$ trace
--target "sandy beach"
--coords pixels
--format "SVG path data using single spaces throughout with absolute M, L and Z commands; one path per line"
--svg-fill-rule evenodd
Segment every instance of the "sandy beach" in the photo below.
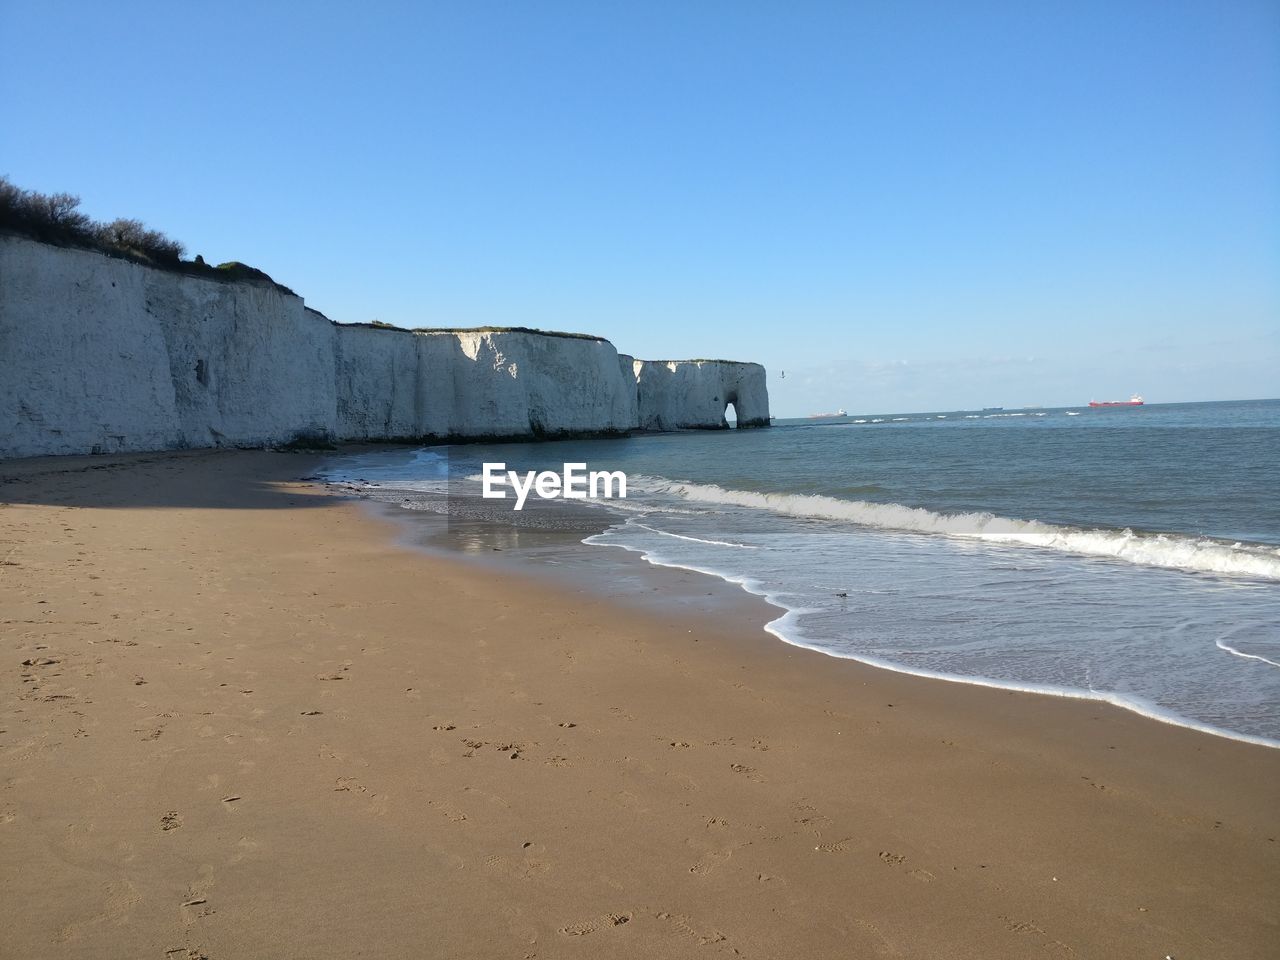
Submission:
M 0 953 L 5 958 L 516 958 L 599 957 L 1262 958 L 1280 956 L 1280 751 L 1201 734 L 1103 705 L 912 678 L 786 646 L 760 629 L 770 614 L 761 601 L 646 608 L 574 587 L 404 549 L 395 527 L 365 507 L 301 480 L 317 463 L 305 454 L 203 452 L 0 463 L 0 622 L 5 656 L 0 703 Z M 709 586 L 697 574 L 652 571 L 653 585 L 686 596 Z

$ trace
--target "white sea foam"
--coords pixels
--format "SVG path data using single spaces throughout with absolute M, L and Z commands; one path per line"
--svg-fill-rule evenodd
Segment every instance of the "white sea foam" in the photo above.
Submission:
M 785 643 L 840 659 L 848 659 L 900 673 L 941 680 L 1013 691 L 1108 703 L 1155 720 L 1222 737 L 1273 748 L 1280 748 L 1280 740 L 1241 732 L 1190 718 L 1164 707 L 1145 697 L 1111 691 L 1062 686 L 1044 683 L 1005 681 L 977 675 L 953 674 L 924 668 L 907 666 L 884 658 L 838 650 L 807 637 L 801 626 L 802 617 L 817 610 L 797 605 L 753 578 L 663 555 L 654 549 L 634 545 L 614 538 L 617 529 L 584 538 L 582 542 L 589 545 L 612 546 L 640 554 L 645 561 L 655 566 L 687 570 L 711 576 L 735 584 L 784 611 L 781 616 L 765 625 L 765 630 Z
M 1168 534 L 1139 534 L 1130 530 L 1086 529 L 1034 521 L 1006 518 L 987 513 L 945 514 L 899 504 L 844 500 L 825 496 L 754 492 L 726 489 L 715 485 L 669 482 L 665 491 L 688 501 L 762 509 L 788 515 L 842 521 L 872 527 L 1050 549 L 1080 555 L 1113 559 L 1143 566 L 1280 581 L 1280 549 Z
M 1280 669 L 1280 662 L 1259 654 L 1249 653 L 1241 650 L 1229 642 L 1224 637 L 1220 637 L 1215 642 L 1216 646 L 1220 649 L 1233 655 L 1247 660 L 1258 661 Z
M 787 643 L 840 659 L 848 659 L 900 673 L 934 679 L 1004 690 L 1108 703 L 1155 720 L 1230 739 L 1273 748 L 1280 748 L 1280 741 L 1272 738 L 1244 733 L 1189 718 L 1143 697 L 1111 691 L 1092 690 L 1035 683 L 1019 683 L 972 675 L 951 674 L 923 668 L 908 667 L 882 658 L 834 651 L 823 646 L 798 638 L 794 625 L 801 611 L 789 611 L 781 617 L 765 626 L 766 631 Z
M 695 543 L 744 549 L 760 549 L 755 545 L 693 537 L 662 530 L 631 520 L 630 525 L 653 533 L 658 535 Z

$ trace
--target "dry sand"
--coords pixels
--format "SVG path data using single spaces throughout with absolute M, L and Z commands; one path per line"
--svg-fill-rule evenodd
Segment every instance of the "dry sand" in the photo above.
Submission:
M 1015 694 L 907 677 L 790 648 L 762 633 L 763 605 L 744 599 L 737 614 L 691 619 L 687 603 L 667 614 L 400 549 L 386 521 L 302 482 L 308 457 L 264 452 L 14 462 L 0 466 L 0 620 L 4 655 L 0 701 L 0 954 L 7 958 L 687 957 L 1258 958 L 1280 956 L 1280 752 L 1183 730 L 1098 704 Z M 696 577 L 665 573 L 673 589 Z

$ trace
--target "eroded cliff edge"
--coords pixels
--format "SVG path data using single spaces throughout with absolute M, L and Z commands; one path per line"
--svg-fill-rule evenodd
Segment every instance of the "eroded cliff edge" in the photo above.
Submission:
M 725 361 L 641 361 L 622 354 L 601 338 L 517 330 L 410 330 L 333 323 L 286 290 L 265 281 L 223 281 L 162 270 L 92 251 L 54 246 L 20 237 L 0 235 L 0 458 L 228 446 L 274 446 L 301 439 L 434 441 L 623 434 L 637 430 L 726 428 L 726 406 L 733 404 L 741 427 L 770 423 L 764 367 Z

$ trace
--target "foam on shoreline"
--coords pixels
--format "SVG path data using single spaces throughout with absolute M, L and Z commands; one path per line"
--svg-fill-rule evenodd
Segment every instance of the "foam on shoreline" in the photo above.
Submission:
M 1035 547 L 1070 556 L 1124 561 L 1137 566 L 1228 578 L 1280 579 L 1280 552 L 1207 540 L 1103 530 L 1091 531 L 983 514 L 949 515 L 904 506 L 812 496 L 755 493 L 702 484 L 680 483 L 660 477 L 633 475 L 633 485 L 644 497 L 630 503 L 597 504 L 591 510 L 607 527 L 578 541 L 587 546 L 616 546 L 638 554 L 647 564 L 709 575 L 766 601 L 783 612 L 763 626 L 767 632 L 790 645 L 904 674 L 1000 689 L 1108 703 L 1155 720 L 1251 744 L 1280 748 L 1280 740 L 1263 734 L 1232 730 L 1210 721 L 1192 718 L 1136 693 L 1039 681 L 1034 675 L 1023 680 L 983 676 L 963 669 L 951 672 L 897 662 L 890 657 L 842 649 L 805 631 L 803 616 L 825 612 L 798 604 L 796 598 L 741 572 L 743 565 L 730 556 L 748 557 L 764 548 L 741 535 L 728 539 L 696 526 L 678 533 L 643 521 L 647 515 L 697 518 L 705 513 L 701 504 L 755 509 L 812 520 L 828 520 L 895 533 L 929 534 L 959 541 L 977 541 L 995 546 Z M 480 499 L 460 492 L 477 486 L 469 473 L 451 492 L 443 456 L 425 452 L 413 471 L 430 478 L 405 480 L 404 464 L 388 471 L 345 471 L 345 490 L 419 511 L 423 509 L 499 526 L 515 524 L 517 518 L 490 511 L 481 516 L 468 505 Z M 631 528 L 670 542 L 670 547 L 620 542 L 611 533 Z M 1259 669 L 1278 666 L 1275 660 L 1218 642 L 1220 651 L 1258 663 Z M 414 493 L 444 496 L 448 502 L 429 505 L 417 502 Z M 685 557 L 689 548 L 711 548 L 711 556 Z M 714 561 L 716 554 L 725 556 L 723 565 Z
M 981 676 L 953 674 L 921 668 L 910 667 L 882 658 L 837 651 L 806 639 L 800 631 L 797 621 L 803 614 L 815 611 L 789 605 L 778 593 L 764 589 L 759 581 L 710 568 L 663 558 L 643 548 L 604 539 L 604 535 L 593 535 L 582 540 L 585 545 L 617 547 L 638 554 L 652 566 L 688 570 L 730 583 L 784 611 L 782 615 L 764 625 L 766 632 L 787 644 L 835 658 L 849 660 L 907 675 L 1002 690 L 1107 703 L 1154 720 L 1212 735 L 1251 744 L 1280 749 L 1280 740 L 1234 731 L 1188 718 L 1141 697 L 1127 696 L 1110 691 L 1090 690 L 1041 684 L 1003 681 Z M 1267 658 L 1249 657 L 1260 661 Z

